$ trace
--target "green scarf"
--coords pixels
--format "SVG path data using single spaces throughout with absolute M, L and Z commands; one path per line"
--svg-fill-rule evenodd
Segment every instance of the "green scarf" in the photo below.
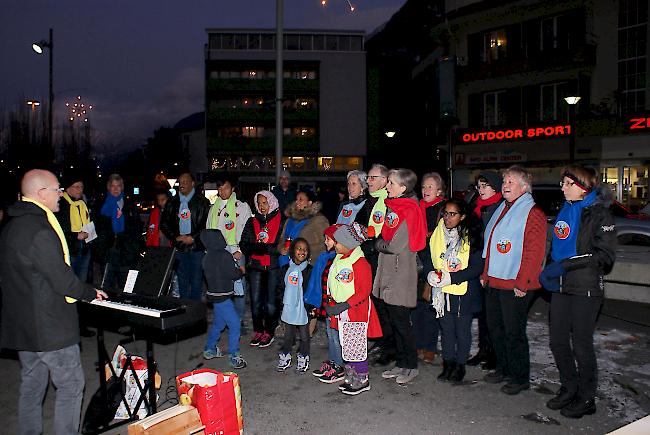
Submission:
M 373 227 L 375 231 L 375 236 L 378 237 L 382 230 L 385 217 L 386 213 L 386 209 L 385 200 L 388 194 L 387 189 L 383 188 L 373 192 L 369 192 L 370 196 L 378 199 L 374 205 L 371 212 L 369 220 L 369 226 Z
M 207 229 L 220 229 L 226 241 L 227 245 L 237 245 L 236 238 L 236 194 L 233 192 L 227 201 L 226 204 L 222 228 L 218 228 L 219 218 L 219 213 L 223 200 L 218 196 L 214 204 L 210 209 L 207 224 Z
M 335 258 L 331 266 L 328 274 L 327 283 L 328 289 L 332 298 L 338 303 L 347 301 L 355 292 L 353 265 L 359 258 L 364 257 L 363 252 L 360 247 L 356 247 L 346 258 L 342 258 L 345 254 L 336 254 Z
M 47 219 L 49 223 L 57 235 L 60 241 L 64 257 L 64 262 L 70 267 L 70 260 L 69 249 L 62 229 L 56 217 L 52 211 L 37 201 L 23 196 L 22 201 L 32 203 L 42 209 L 46 213 Z M 66 296 L 65 298 L 67 303 L 72 303 L 76 302 L 76 299 Z

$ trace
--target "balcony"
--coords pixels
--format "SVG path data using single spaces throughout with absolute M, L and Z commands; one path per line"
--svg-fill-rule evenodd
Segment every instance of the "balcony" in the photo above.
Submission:
M 488 79 L 526 73 L 536 71 L 541 71 L 563 69 L 567 69 L 579 66 L 586 66 L 595 65 L 596 59 L 596 46 L 592 44 L 586 44 L 567 50 L 555 50 L 547 52 L 541 52 L 530 58 L 523 57 L 507 58 L 487 63 L 473 63 L 458 68 L 458 82 L 468 82 Z
M 207 79 L 207 90 L 210 92 L 222 92 L 226 91 L 245 92 L 275 91 L 275 79 L 256 79 L 234 78 L 228 79 Z M 284 78 L 283 83 L 285 92 L 309 92 L 318 93 L 319 87 L 319 81 L 311 79 L 290 79 Z
M 208 138 L 208 154 L 220 155 L 241 154 L 251 155 L 272 153 L 275 149 L 275 139 L 271 137 L 267 138 L 256 138 L 235 137 L 231 138 Z M 283 140 L 283 152 L 300 152 L 306 155 L 317 155 L 319 151 L 319 142 L 318 137 L 285 137 Z
M 229 124 L 235 121 L 251 125 L 269 125 L 275 121 L 275 110 L 272 108 L 217 108 L 209 110 L 207 115 L 208 121 L 223 125 Z M 286 121 L 295 121 L 300 123 L 301 121 L 318 122 L 318 109 L 284 109 L 282 118 Z

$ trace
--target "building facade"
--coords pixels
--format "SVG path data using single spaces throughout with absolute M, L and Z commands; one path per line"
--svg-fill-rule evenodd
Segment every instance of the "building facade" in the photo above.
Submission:
M 283 72 L 283 165 L 295 175 L 314 178 L 322 173 L 339 174 L 362 167 L 366 151 L 366 104 L 365 55 L 362 31 L 285 30 L 284 35 Z M 228 29 L 207 29 L 208 41 L 205 48 L 206 120 L 207 161 L 210 170 L 238 172 L 267 178 L 275 169 L 275 62 L 276 36 L 274 30 Z

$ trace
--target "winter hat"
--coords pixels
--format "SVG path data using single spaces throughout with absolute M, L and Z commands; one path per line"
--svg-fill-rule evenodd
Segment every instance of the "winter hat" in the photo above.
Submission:
M 333 240 L 336 241 L 334 235 L 337 229 L 343 225 L 339 224 L 335 224 L 330 226 L 324 230 L 324 235 L 328 236 L 329 237 Z
M 73 169 L 64 172 L 61 178 L 61 185 L 66 189 L 78 182 L 84 182 L 84 177 L 80 171 Z
M 351 250 L 361 245 L 367 238 L 367 229 L 355 222 L 350 225 L 342 225 L 334 232 L 334 239 L 342 245 Z
M 257 202 L 257 196 L 260 195 L 264 196 L 266 198 L 269 205 L 269 214 L 279 208 L 279 204 L 277 199 L 273 193 L 269 191 L 263 190 L 256 193 L 254 199 L 255 210 L 256 209 L 258 213 L 261 213 L 259 209 Z
M 502 179 L 501 175 L 496 172 L 492 171 L 484 171 L 479 174 L 479 177 L 486 179 L 488 183 L 497 193 L 501 192 L 502 184 Z

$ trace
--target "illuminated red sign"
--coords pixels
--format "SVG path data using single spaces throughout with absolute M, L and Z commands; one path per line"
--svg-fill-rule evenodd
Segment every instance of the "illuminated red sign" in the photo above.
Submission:
M 626 125 L 628 130 L 633 131 L 646 130 L 650 130 L 650 117 L 633 117 L 635 118 L 630 118 L 626 120 Z
M 536 127 L 524 129 L 514 129 L 494 130 L 474 132 L 468 132 L 461 134 L 460 138 L 462 143 L 477 143 L 506 141 L 521 139 L 540 139 L 567 136 L 571 135 L 571 125 L 555 125 L 553 126 Z

